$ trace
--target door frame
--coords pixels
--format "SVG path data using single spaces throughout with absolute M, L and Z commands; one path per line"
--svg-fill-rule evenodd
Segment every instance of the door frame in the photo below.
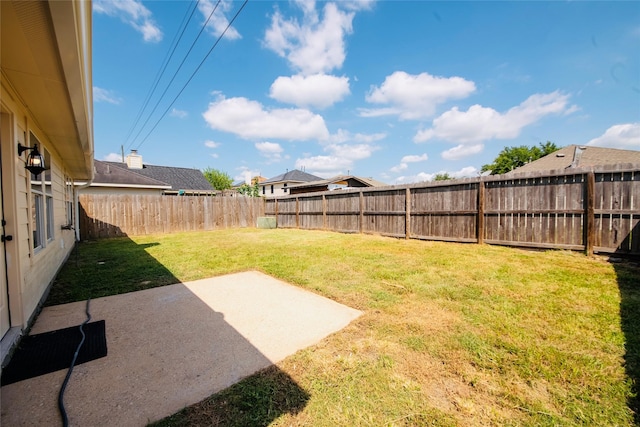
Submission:
M 9 320 L 11 328 L 19 327 L 21 330 L 25 325 L 22 307 L 20 281 L 20 219 L 17 213 L 17 188 L 16 165 L 18 158 L 17 149 L 18 139 L 17 135 L 18 129 L 16 112 L 3 99 L 0 103 L 0 129 L 2 142 L 0 146 L 1 154 L 1 164 L 4 218 L 7 222 L 4 229 L 5 234 L 13 236 L 12 241 L 5 244 L 6 277 L 10 319 Z

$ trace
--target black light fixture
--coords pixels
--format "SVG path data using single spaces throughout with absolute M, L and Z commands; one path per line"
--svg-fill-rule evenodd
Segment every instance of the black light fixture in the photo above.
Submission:
M 18 146 L 18 155 L 21 156 L 24 151 L 31 150 L 28 156 L 24 167 L 37 177 L 39 174 L 45 170 L 45 166 L 44 157 L 39 153 L 37 143 L 32 147 L 28 147 L 24 146 L 19 143 Z

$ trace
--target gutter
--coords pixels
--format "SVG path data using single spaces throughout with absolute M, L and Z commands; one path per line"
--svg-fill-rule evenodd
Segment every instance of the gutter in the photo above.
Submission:
M 76 242 L 80 242 L 80 235 L 79 212 L 79 191 L 83 189 L 87 188 L 92 185 L 94 177 L 94 169 L 92 166 L 90 176 L 88 180 L 84 183 L 80 185 L 74 187 L 74 209 L 75 213 L 74 220 L 74 226 L 75 238 Z

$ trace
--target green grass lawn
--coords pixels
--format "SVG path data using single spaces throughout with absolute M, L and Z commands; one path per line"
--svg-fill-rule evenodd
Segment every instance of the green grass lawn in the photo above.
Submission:
M 161 425 L 314 426 L 519 425 L 585 425 L 630 426 L 638 423 L 638 380 L 640 372 L 640 270 L 635 263 L 609 263 L 603 258 L 563 251 L 532 251 L 483 245 L 430 242 L 314 231 L 237 229 L 222 231 L 122 238 L 80 244 L 58 276 L 46 304 L 50 305 L 126 292 L 246 270 L 258 270 L 365 312 L 363 316 L 341 331 L 279 363 L 276 369 L 265 370 L 157 424 Z

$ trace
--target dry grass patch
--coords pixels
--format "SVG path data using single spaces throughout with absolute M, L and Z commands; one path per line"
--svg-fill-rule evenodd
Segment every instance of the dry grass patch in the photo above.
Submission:
M 72 258 L 59 276 L 52 292 L 52 303 L 97 296 L 110 290 L 102 280 L 105 270 L 98 260 L 120 268 L 108 270 L 112 293 L 254 269 L 364 311 L 364 315 L 343 330 L 281 362 L 274 371 L 263 372 L 164 421 L 158 425 L 220 425 L 401 426 L 432 425 L 455 426 L 506 425 L 633 425 L 637 386 L 640 337 L 638 269 L 629 263 L 615 265 L 577 253 L 559 251 L 535 252 L 511 248 L 431 242 L 297 230 L 230 230 L 121 239 L 81 245 L 76 260 Z

